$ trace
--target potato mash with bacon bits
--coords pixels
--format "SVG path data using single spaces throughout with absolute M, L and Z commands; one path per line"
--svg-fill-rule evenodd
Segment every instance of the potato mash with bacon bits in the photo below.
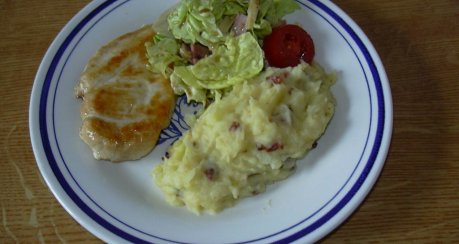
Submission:
M 302 63 L 294 67 L 280 68 L 268 68 L 256 77 L 234 86 L 228 94 L 212 103 L 197 120 L 191 129 L 171 147 L 167 158 L 155 168 L 152 174 L 157 184 L 164 193 L 168 202 L 175 206 L 185 206 L 190 210 L 198 214 L 203 212 L 216 213 L 235 204 L 240 198 L 259 194 L 265 191 L 267 185 L 286 178 L 295 171 L 296 160 L 304 157 L 325 130 L 334 113 L 335 99 L 330 90 L 335 81 L 335 75 L 326 73 L 319 65 Z

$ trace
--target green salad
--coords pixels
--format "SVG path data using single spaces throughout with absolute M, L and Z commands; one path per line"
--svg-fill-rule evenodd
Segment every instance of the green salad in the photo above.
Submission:
M 205 104 L 210 100 L 217 100 L 234 85 L 254 77 L 262 71 L 265 63 L 263 50 L 260 45 L 260 41 L 271 32 L 273 27 L 282 23 L 284 16 L 298 9 L 298 4 L 293 0 L 182 0 L 179 4 L 173 7 L 157 20 L 154 26 L 157 33 L 152 41 L 146 43 L 147 55 L 149 60 L 148 69 L 161 74 L 170 79 L 172 87 L 177 95 L 186 95 L 189 102 L 193 101 Z

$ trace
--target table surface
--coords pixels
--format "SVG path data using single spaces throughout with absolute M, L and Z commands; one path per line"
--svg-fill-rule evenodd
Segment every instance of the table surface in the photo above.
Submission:
M 326 237 L 323 242 L 413 241 L 442 242 L 459 241 L 459 2 L 455 0 L 423 1 L 418 0 L 338 0 L 333 1 L 350 15 L 365 32 L 379 53 L 387 71 L 393 95 L 394 111 L 394 121 L 392 145 L 383 171 L 373 190 L 353 215 L 335 231 Z M 0 90 L 0 187 L 0 206 L 1 210 L 0 243 L 21 242 L 78 242 L 97 243 L 101 242 L 81 226 L 61 207 L 45 184 L 38 170 L 31 146 L 28 127 L 28 105 L 35 74 L 45 51 L 63 26 L 90 1 L 74 0 L 59 1 L 55 0 L 26 1 L 1 0 L 0 5 L 0 79 L 2 86 Z

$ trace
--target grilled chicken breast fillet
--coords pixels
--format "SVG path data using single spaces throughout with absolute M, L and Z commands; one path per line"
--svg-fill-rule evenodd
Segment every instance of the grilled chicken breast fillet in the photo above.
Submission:
M 115 162 L 138 159 L 149 153 L 155 146 L 161 130 L 168 126 L 175 104 L 175 97 L 169 81 L 159 74 L 154 74 L 146 69 L 147 60 L 144 43 L 152 39 L 155 33 L 151 26 L 145 26 L 140 29 L 117 38 L 101 48 L 88 62 L 75 89 L 76 96 L 83 100 L 81 110 L 82 125 L 80 131 L 80 137 L 92 150 L 95 158 L 101 160 L 109 160 Z

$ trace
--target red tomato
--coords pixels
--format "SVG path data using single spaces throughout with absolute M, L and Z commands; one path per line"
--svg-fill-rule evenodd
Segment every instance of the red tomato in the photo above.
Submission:
M 289 25 L 284 25 L 273 28 L 272 33 L 264 38 L 263 47 L 265 54 L 265 56 L 270 66 L 281 68 L 291 66 L 295 66 L 299 64 L 301 59 L 308 63 L 312 62 L 315 52 L 313 41 L 308 33 L 300 27 L 296 25 L 288 24 Z

